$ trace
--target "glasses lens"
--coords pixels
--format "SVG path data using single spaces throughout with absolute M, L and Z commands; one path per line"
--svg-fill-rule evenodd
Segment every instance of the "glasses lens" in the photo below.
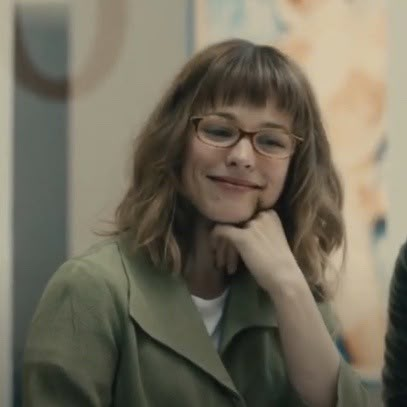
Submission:
M 265 129 L 256 134 L 254 139 L 254 143 L 257 150 L 261 153 L 268 156 L 279 157 L 287 157 L 291 155 L 294 147 L 293 141 L 291 137 L 288 133 L 283 130 L 279 129 Z
M 198 126 L 198 135 L 203 142 L 216 146 L 223 147 L 231 146 L 239 137 L 239 133 L 236 127 L 221 118 L 213 117 L 206 117 L 201 120 Z

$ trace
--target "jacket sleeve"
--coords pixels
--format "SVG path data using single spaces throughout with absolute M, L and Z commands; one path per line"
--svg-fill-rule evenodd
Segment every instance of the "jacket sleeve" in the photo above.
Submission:
M 345 360 L 341 356 L 338 378 L 336 403 L 335 407 L 369 407 L 373 406 L 371 397 L 359 376 Z M 326 303 L 319 303 L 318 306 L 327 328 L 333 340 L 335 341 L 338 333 L 338 325 L 337 320 L 330 304 Z M 296 392 L 292 391 L 289 402 L 286 404 L 290 407 L 307 407 L 307 404 L 304 403 Z
M 386 335 L 386 339 L 385 360 L 383 372 L 383 396 L 386 406 L 394 406 L 405 405 L 407 398 L 407 349 L 406 345 L 407 341 L 407 242 L 402 248 L 396 263 L 394 273 L 391 279 L 388 309 L 388 323 Z
M 91 265 L 82 260 L 71 260 L 59 269 L 50 281 L 41 299 L 30 327 L 25 350 L 23 372 L 23 406 L 28 407 L 60 407 L 69 406 L 102 407 L 111 405 L 112 384 L 118 355 L 118 344 L 119 320 L 112 294 L 107 284 L 99 274 L 93 270 Z
M 338 378 L 336 407 L 367 407 L 371 406 L 372 401 L 367 389 L 363 383 L 361 378 L 347 362 L 341 357 Z M 320 306 L 320 310 L 328 330 L 333 340 L 336 340 L 338 332 L 338 323 L 330 304 L 326 303 L 321 305 Z

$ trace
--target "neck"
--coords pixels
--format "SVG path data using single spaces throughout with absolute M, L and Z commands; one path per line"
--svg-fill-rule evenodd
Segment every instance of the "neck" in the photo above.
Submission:
M 200 218 L 195 222 L 194 242 L 186 258 L 185 273 L 185 277 L 190 293 L 199 297 L 207 299 L 214 298 L 220 295 L 226 289 L 226 280 L 224 272 L 219 270 L 215 266 L 215 259 L 213 250 L 211 246 L 210 235 L 213 224 L 207 220 Z

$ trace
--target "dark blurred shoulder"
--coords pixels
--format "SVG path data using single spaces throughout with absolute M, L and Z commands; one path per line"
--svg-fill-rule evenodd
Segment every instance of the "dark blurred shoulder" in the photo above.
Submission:
M 406 241 L 402 247 L 401 247 L 399 255 L 399 261 L 403 262 L 406 267 L 407 263 L 407 239 Z
M 395 267 L 395 274 L 394 278 L 401 278 L 405 280 L 407 279 L 407 240 L 402 246 L 400 249 L 397 259 Z

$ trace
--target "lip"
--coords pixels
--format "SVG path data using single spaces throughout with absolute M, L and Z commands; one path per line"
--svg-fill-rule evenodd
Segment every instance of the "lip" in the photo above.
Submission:
M 207 177 L 213 181 L 221 183 L 229 186 L 234 187 L 241 189 L 261 189 L 261 186 L 257 184 L 247 180 L 233 177 L 223 176 L 209 176 Z

